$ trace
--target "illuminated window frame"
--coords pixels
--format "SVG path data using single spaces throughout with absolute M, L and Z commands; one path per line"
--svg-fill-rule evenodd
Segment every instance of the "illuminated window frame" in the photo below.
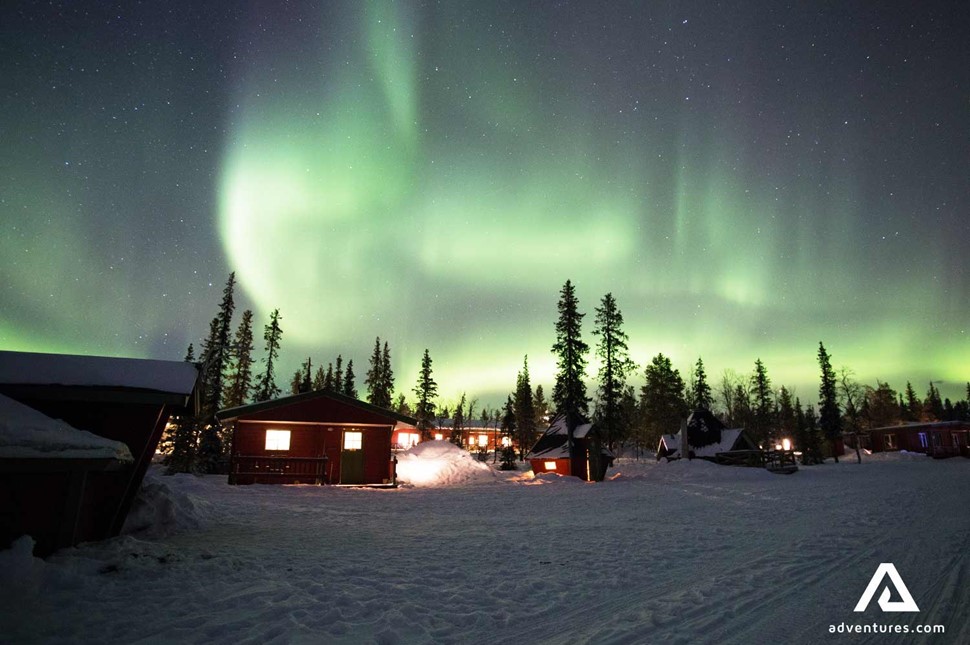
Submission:
M 348 451 L 362 450 L 362 432 L 358 431 L 344 431 L 343 450 Z
M 557 462 L 555 461 L 545 461 L 544 463 L 544 467 L 546 471 L 555 471 L 557 466 Z
M 289 451 L 290 447 L 291 431 L 287 430 L 275 430 L 269 429 L 265 431 L 265 450 L 270 451 Z
M 482 448 L 487 447 L 488 443 L 488 436 L 484 434 L 480 434 L 478 437 L 477 445 Z
M 443 438 L 443 433 L 437 433 L 434 435 L 436 441 L 442 441 L 444 437 Z

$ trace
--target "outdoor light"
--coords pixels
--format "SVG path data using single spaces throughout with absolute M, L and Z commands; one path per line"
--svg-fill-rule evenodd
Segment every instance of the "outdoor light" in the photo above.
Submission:
M 776 443 L 774 447 L 775 450 L 778 451 L 782 450 L 782 445 Z
M 786 451 L 790 451 L 792 446 L 791 441 L 790 439 L 786 438 L 785 437 L 782 441 L 782 445 L 784 450 Z

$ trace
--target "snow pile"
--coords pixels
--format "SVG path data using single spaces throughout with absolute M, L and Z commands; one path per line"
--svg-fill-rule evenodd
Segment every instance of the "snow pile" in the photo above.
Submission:
M 397 473 L 400 482 L 423 487 L 446 486 L 472 482 L 491 482 L 496 480 L 496 475 L 487 464 L 477 461 L 471 454 L 459 447 L 446 441 L 428 441 L 419 444 L 398 456 Z
M 564 485 L 585 484 L 590 483 L 571 475 L 564 475 L 554 472 L 542 472 L 534 475 L 531 481 L 522 483 L 531 484 L 557 484 Z
M 53 419 L 33 409 L 0 394 L 0 457 L 15 458 L 112 458 L 129 462 L 133 460 L 126 444 L 98 436 L 90 432 L 76 429 L 62 421 Z
M 36 542 L 30 536 L 24 535 L 14 541 L 7 550 L 0 551 L 0 606 L 14 606 L 18 601 L 35 596 L 43 584 L 45 575 L 45 564 L 41 559 L 33 557 L 33 549 Z
M 140 538 L 159 538 L 166 537 L 181 530 L 200 528 L 211 513 L 211 503 L 199 495 L 190 491 L 189 481 L 175 481 L 197 477 L 187 474 L 179 474 L 171 476 L 163 476 L 159 466 L 153 466 L 147 473 L 122 530 L 123 534 L 132 534 Z

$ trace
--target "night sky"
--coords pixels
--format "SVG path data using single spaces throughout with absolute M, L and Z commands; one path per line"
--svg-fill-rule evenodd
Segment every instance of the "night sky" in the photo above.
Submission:
M 429 348 L 445 400 L 462 391 L 495 402 L 512 388 L 524 354 L 529 354 L 533 380 L 551 390 L 556 300 L 566 278 L 576 284 L 590 345 L 594 306 L 611 291 L 625 316 L 633 357 L 641 366 L 662 351 L 684 372 L 701 355 L 713 382 L 728 368 L 747 375 L 760 356 L 776 386 L 788 383 L 805 402 L 817 398 L 817 343 L 824 340 L 836 367 L 849 366 L 864 383 L 885 380 L 899 390 L 911 379 L 921 395 L 937 379 L 944 395 L 960 399 L 970 372 L 970 32 L 965 3 L 783 3 L 472 2 L 170 2 L 1 3 L 0 15 L 0 348 L 178 359 L 206 333 L 230 270 L 239 276 L 238 307 L 253 307 L 261 330 L 273 308 L 280 308 L 284 333 L 281 387 L 306 355 L 325 363 L 340 353 L 355 360 L 360 388 L 375 335 L 390 342 L 399 391 L 412 389 L 422 350 Z

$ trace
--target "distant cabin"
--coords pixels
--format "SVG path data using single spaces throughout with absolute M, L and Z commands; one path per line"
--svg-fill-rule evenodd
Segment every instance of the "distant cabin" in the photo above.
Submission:
M 758 452 L 758 447 L 742 428 L 728 429 L 708 410 L 699 407 L 688 418 L 686 424 L 690 454 L 683 456 L 681 448 L 681 433 L 661 435 L 656 455 L 657 459 L 678 459 L 684 456 L 719 462 L 736 462 L 735 457 L 744 457 L 747 452 Z
M 529 461 L 535 474 L 555 472 L 561 475 L 572 475 L 588 481 L 603 481 L 608 467 L 612 466 L 615 455 L 601 442 L 596 426 L 583 418 L 577 418 L 570 422 L 564 414 L 558 414 L 552 420 L 549 426 L 536 443 L 526 457 Z
M 331 391 L 316 391 L 219 411 L 216 416 L 222 425 L 230 430 L 232 438 L 229 484 L 326 484 L 360 486 L 396 487 L 396 464 L 392 451 L 393 437 L 418 433 L 415 419 Z
M 970 434 L 970 423 L 963 421 L 947 421 L 949 422 L 915 423 L 871 429 L 862 437 L 868 436 L 868 444 L 872 452 L 880 452 L 904 450 L 911 452 L 924 453 L 935 458 L 944 458 L 954 456 L 970 457 L 970 449 L 968 449 L 968 434 Z
M 497 423 L 490 421 L 476 420 L 465 420 L 462 427 L 463 445 L 467 450 L 474 451 L 484 450 L 488 452 L 493 451 L 498 447 L 504 447 L 507 441 L 517 448 L 517 443 L 504 436 Z M 454 432 L 454 419 L 448 418 L 438 418 L 432 422 L 432 427 L 429 431 L 431 440 L 439 440 L 450 441 Z M 404 433 L 395 435 L 395 449 L 406 449 L 420 442 L 420 434 L 409 435 Z
M 119 534 L 170 417 L 194 409 L 198 370 L 193 363 L 123 358 L 0 351 L 0 394 L 44 415 L 29 423 L 36 429 L 51 426 L 42 419 L 61 420 L 68 426 L 126 446 L 131 459 L 109 458 L 100 462 L 81 458 L 68 447 L 77 441 L 65 442 L 65 450 L 39 449 L 32 455 L 0 445 L 0 549 L 24 532 L 36 540 L 35 554 L 44 555 L 62 547 Z M 17 415 L 16 408 L 6 408 L 6 416 Z

